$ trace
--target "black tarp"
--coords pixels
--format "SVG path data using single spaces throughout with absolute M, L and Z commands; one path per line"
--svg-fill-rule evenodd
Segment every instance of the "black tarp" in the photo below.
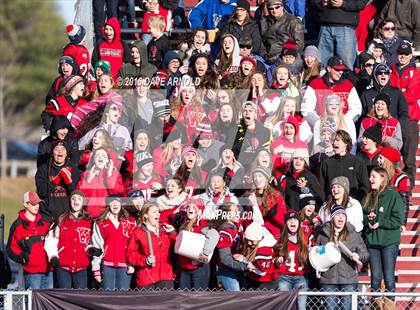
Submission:
M 259 291 L 224 292 L 220 291 L 212 292 L 207 291 L 203 292 L 171 291 L 127 291 L 129 292 L 115 291 L 69 290 L 51 289 L 53 290 L 33 290 L 33 310 L 73 309 L 71 310 L 92 309 L 98 310 L 107 309 L 111 310 L 148 309 L 152 310 L 167 309 L 193 309 L 208 310 L 212 309 L 235 310 L 266 310 L 270 309 L 297 310 L 297 292 Z

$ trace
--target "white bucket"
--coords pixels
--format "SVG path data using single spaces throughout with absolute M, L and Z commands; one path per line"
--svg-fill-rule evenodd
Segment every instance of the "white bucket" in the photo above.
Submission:
M 203 234 L 185 231 L 181 231 L 177 236 L 175 244 L 175 253 L 179 255 L 193 259 L 198 260 L 200 254 L 202 253 L 206 239 L 206 238 Z M 210 260 L 212 255 L 210 255 L 208 260 Z
M 330 267 L 340 262 L 341 258 L 341 253 L 337 247 L 333 242 L 328 242 L 327 244 L 320 246 L 316 246 L 312 248 L 309 254 L 309 259 L 312 266 L 318 273 L 327 271 Z

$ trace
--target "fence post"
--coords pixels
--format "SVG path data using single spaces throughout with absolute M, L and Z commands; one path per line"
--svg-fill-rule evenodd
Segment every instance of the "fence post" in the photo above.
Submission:
M 13 310 L 13 295 L 10 293 L 6 293 L 4 296 L 4 310 Z
M 351 309 L 353 310 L 357 310 L 358 308 L 358 294 L 356 292 L 352 292 L 351 297 Z

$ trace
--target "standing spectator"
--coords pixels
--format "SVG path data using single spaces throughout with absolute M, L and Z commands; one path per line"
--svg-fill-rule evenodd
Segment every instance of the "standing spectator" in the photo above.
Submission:
M 337 56 L 342 59 L 346 67 L 352 70 L 357 54 L 357 41 L 355 33 L 355 28 L 358 24 L 359 20 L 358 13 L 365 7 L 369 0 L 356 0 L 352 1 L 334 0 L 330 1 L 326 0 L 315 0 L 315 6 L 318 11 L 321 25 L 318 47 L 324 64 L 333 56 Z
M 133 231 L 128 242 L 126 254 L 129 264 L 136 269 L 136 283 L 138 288 L 149 289 L 169 289 L 173 288 L 173 283 L 174 275 L 170 252 L 171 245 L 176 237 L 176 233 L 173 226 L 159 222 L 160 217 L 159 213 L 159 209 L 155 204 L 147 203 L 142 208 L 139 219 L 140 223 Z
M 290 38 L 294 39 L 297 45 L 298 52 L 302 52 L 304 45 L 304 35 L 302 22 L 296 17 L 287 12 L 284 8 L 283 4 L 283 0 L 268 0 L 266 4 L 270 15 L 261 17 L 260 22 L 261 36 L 264 43 L 261 48 L 260 53 L 268 62 L 272 64 L 276 62 L 283 48 L 283 44 Z
M 189 23 L 192 29 L 201 28 L 208 30 L 218 29 L 222 29 L 224 24 L 232 13 L 235 11 L 237 0 L 205 0 L 199 2 L 196 6 L 192 8 L 188 16 Z
M 383 140 L 382 135 L 382 124 L 378 123 L 365 130 L 362 135 L 361 138 L 360 152 L 356 155 L 364 164 L 367 168 L 369 174 L 374 167 L 378 166 L 379 153 L 382 147 L 381 145 Z
M 129 62 L 129 52 L 128 50 L 120 38 L 121 34 L 121 30 L 119 22 L 116 17 L 111 17 L 103 26 L 103 35 L 104 37 L 96 41 L 96 44 L 92 54 L 92 58 L 91 63 L 97 64 L 95 63 L 100 60 L 104 60 L 109 62 L 111 67 L 111 75 L 116 82 L 118 77 L 118 73 L 124 62 Z M 96 38 L 99 38 L 98 34 Z M 117 0 L 110 0 L 115 1 Z
M 329 59 L 326 71 L 327 71 L 324 75 L 314 79 L 306 89 L 301 108 L 302 114 L 312 127 L 319 118 L 324 116 L 326 112 L 324 104 L 324 98 L 334 94 L 340 97 L 343 113 L 355 122 L 361 114 L 362 110 L 361 102 L 356 90 L 351 82 L 343 76 L 343 72 L 347 69 L 342 59 L 334 56 Z
M 166 182 L 165 193 L 156 199 L 156 203 L 159 208 L 160 214 L 160 221 L 163 223 L 174 224 L 174 214 L 179 211 L 178 208 L 189 198 L 185 190 L 185 185 L 182 179 L 177 176 L 173 176 Z
M 92 261 L 92 270 L 96 281 L 100 283 L 102 288 L 106 290 L 128 290 L 130 284 L 131 274 L 134 273 L 134 269 L 127 260 L 126 256 L 126 252 L 128 245 L 128 241 L 136 225 L 135 219 L 129 217 L 128 213 L 122 206 L 122 200 L 120 196 L 116 195 L 111 195 L 106 198 L 106 209 L 99 217 L 94 224 L 93 228 L 91 253 L 94 257 Z
M 379 291 L 382 279 L 385 279 L 385 288 L 387 292 L 395 292 L 395 272 L 396 262 L 398 254 L 401 234 L 400 229 L 404 224 L 404 206 L 401 198 L 394 188 L 390 186 L 390 179 L 386 170 L 381 167 L 377 167 L 372 170 L 369 178 L 371 190 L 365 198 L 364 203 L 365 225 L 367 228 L 366 237 L 366 241 L 370 255 L 371 277 L 371 284 L 373 291 Z
M 195 55 L 201 53 L 206 54 L 210 54 L 210 45 L 207 43 L 208 39 L 208 35 L 206 30 L 202 28 L 196 28 L 193 32 L 192 37 L 192 41 L 190 45 L 186 43 L 182 43 L 179 49 L 179 55 L 183 62 L 183 65 L 189 66 L 190 58 Z
M 252 47 L 251 54 L 259 54 L 261 46 L 261 36 L 258 24 L 256 23 L 250 15 L 250 3 L 246 0 L 238 0 L 236 8 L 234 13 L 227 22 L 225 27 L 221 30 L 223 34 L 230 34 L 236 37 L 238 41 L 242 38 L 240 37 L 248 36 L 252 37 Z
M 359 71 L 356 76 L 357 80 L 356 79 L 355 85 L 358 95 L 361 97 L 364 91 L 371 87 L 373 82 L 373 70 L 375 65 L 375 61 L 372 55 L 365 52 L 361 52 L 358 56 L 358 67 Z
M 221 46 L 218 56 L 215 62 L 217 70 L 219 75 L 223 77 L 229 74 L 235 73 L 239 71 L 240 62 L 242 57 L 239 54 L 239 46 L 238 41 L 236 37 L 230 34 L 225 34 L 220 38 Z
M 303 53 L 303 57 L 304 61 L 299 85 L 304 89 L 316 78 L 323 74 L 323 66 L 320 53 L 316 46 L 312 45 L 308 45 L 305 49 Z M 304 92 L 302 89 L 302 95 Z
M 170 42 L 168 38 L 164 33 L 165 21 L 162 16 L 151 16 L 148 21 L 148 25 L 151 33 L 152 39 L 147 45 L 148 59 L 150 63 L 159 68 L 162 68 L 162 64 L 164 56 L 170 49 Z
M 396 22 L 395 26 L 397 33 L 400 37 L 404 39 L 408 39 L 414 42 L 414 47 L 416 50 L 420 50 L 420 16 L 418 13 L 420 9 L 420 5 L 419 1 L 413 0 L 408 0 L 404 1 L 398 0 L 388 0 L 379 17 L 381 20 L 390 19 L 394 19 Z
M 387 18 L 382 20 L 379 24 L 375 30 L 375 38 L 378 38 L 382 40 L 386 49 L 385 52 L 385 57 L 387 65 L 395 64 L 397 61 L 397 51 L 398 47 L 402 44 L 403 40 L 398 34 L 396 30 L 396 26 L 397 22 L 393 19 Z
M 87 269 L 90 263 L 87 251 L 91 240 L 92 224 L 85 209 L 85 201 L 83 193 L 74 190 L 70 196 L 70 210 L 62 215 L 50 230 L 48 235 L 45 240 L 44 248 L 48 256 L 51 266 L 55 268 L 57 276 L 58 288 L 75 289 L 86 289 L 88 280 Z
M 416 171 L 416 159 L 417 141 L 414 137 L 419 137 L 418 123 L 420 119 L 420 108 L 419 103 L 420 97 L 420 93 L 419 89 L 420 85 L 420 73 L 413 61 L 413 52 L 411 46 L 405 42 L 397 48 L 397 63 L 391 66 L 392 71 L 390 79 L 390 86 L 397 87 L 403 92 L 408 108 L 408 122 L 404 119 L 398 117 L 399 121 L 403 126 L 403 147 L 401 151 L 406 166 L 405 171 L 410 176 L 410 183 L 413 188 L 414 184 Z M 407 123 L 405 132 L 403 123 Z M 391 110 L 394 104 L 391 101 Z
M 355 231 L 353 226 L 348 223 L 345 209 L 338 205 L 331 208 L 331 222 L 323 226 L 318 236 L 317 245 L 324 245 L 330 242 L 336 243 L 341 242 L 345 244 L 352 253 L 351 257 L 341 254 L 341 261 L 329 268 L 326 272 L 322 272 L 320 280 L 321 289 L 328 292 L 340 291 L 351 292 L 357 291 L 358 277 L 358 273 L 356 261 L 367 262 L 369 255 L 366 246 L 360 234 Z M 338 303 L 340 301 L 341 309 L 346 310 L 351 310 L 351 300 L 350 296 L 341 297 L 327 296 L 325 299 L 326 310 L 334 310 L 340 307 Z
M 304 0 L 285 0 L 284 3 L 286 10 L 292 14 L 297 17 L 303 22 L 305 18 L 306 8 L 306 1 Z
M 329 193 L 330 185 L 333 179 L 338 176 L 344 176 L 348 178 L 350 184 L 350 188 L 349 192 L 352 197 L 359 200 L 363 198 L 368 191 L 368 175 L 366 167 L 360 159 L 349 153 L 352 147 L 352 142 L 351 138 L 347 132 L 343 130 L 337 130 L 333 144 L 334 156 L 327 158 L 321 163 L 320 174 L 319 178 L 322 189 L 323 188 L 326 195 Z
M 69 161 L 67 156 L 68 152 L 65 142 L 57 139 L 52 146 L 52 155 L 49 161 L 38 168 L 35 177 L 35 181 L 38 195 L 47 202 L 46 208 L 41 210 L 41 212 L 51 217 L 55 221 L 64 213 L 69 210 L 69 196 L 76 188 L 80 175 L 77 165 L 74 164 Z
M 85 28 L 81 25 L 71 24 L 66 26 L 67 34 L 69 39 L 69 43 L 63 48 L 63 56 L 71 56 L 75 61 L 79 67 L 79 71 L 72 74 L 77 74 L 89 80 L 89 74 L 91 70 L 90 59 L 90 55 L 88 49 L 83 45 L 86 37 L 86 32 Z
M 41 200 L 35 192 L 26 192 L 23 196 L 23 201 L 24 209 L 19 212 L 18 217 L 13 223 L 10 228 L 7 246 L 7 255 L 15 262 L 22 265 L 24 272 L 25 289 L 30 289 L 53 288 L 53 279 L 47 256 L 44 250 L 44 240 L 48 232 L 50 224 L 39 212 Z
M 152 39 L 152 35 L 150 33 L 150 28 L 148 22 L 149 18 L 153 16 L 161 16 L 165 23 L 164 32 L 167 33 L 172 29 L 173 23 L 172 15 L 172 11 L 162 7 L 158 0 L 147 0 L 142 2 L 146 5 L 145 6 L 146 10 L 143 16 L 142 27 L 142 38 L 143 42 L 147 45 Z
M 101 30 L 105 22 L 105 14 L 108 21 L 114 17 L 116 20 L 117 14 L 118 4 L 118 0 L 92 0 L 93 6 L 93 15 L 94 25 L 95 39 L 96 43 L 102 37 L 103 33 Z M 106 4 L 106 10 L 104 9 Z
M 79 68 L 75 60 L 70 56 L 62 56 L 59 61 L 57 67 L 58 75 L 55 79 L 50 88 L 46 97 L 45 103 L 48 104 L 49 101 L 57 96 L 58 96 L 65 78 L 71 75 L 77 75 L 79 71 Z

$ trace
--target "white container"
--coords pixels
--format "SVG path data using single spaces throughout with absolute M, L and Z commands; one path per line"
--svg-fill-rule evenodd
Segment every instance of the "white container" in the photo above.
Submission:
M 200 254 L 202 253 L 206 239 L 206 238 L 203 234 L 185 231 L 181 231 L 177 236 L 175 244 L 175 253 L 179 255 L 193 259 L 198 260 Z M 207 258 L 211 259 L 212 254 Z
M 319 277 L 320 273 L 327 271 L 331 267 L 341 261 L 341 253 L 337 247 L 333 242 L 328 242 L 327 244 L 320 246 L 316 246 L 312 248 L 309 254 L 309 259 L 312 266 L 317 272 L 317 276 Z

